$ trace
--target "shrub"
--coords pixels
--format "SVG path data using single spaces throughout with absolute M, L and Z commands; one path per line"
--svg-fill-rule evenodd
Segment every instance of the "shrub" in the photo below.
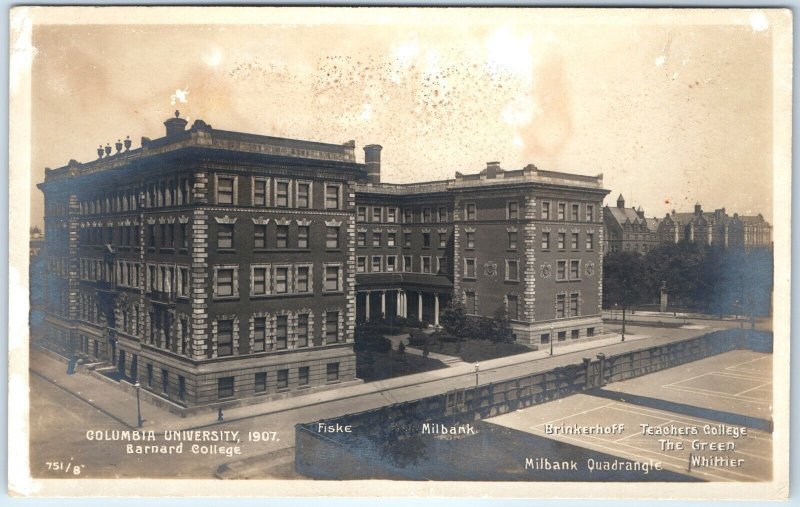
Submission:
M 417 346 L 422 346 L 427 343 L 428 343 L 429 339 L 428 335 L 420 330 L 412 329 L 408 340 L 410 345 Z
M 374 352 L 385 353 L 392 349 L 391 341 L 383 336 L 377 326 L 372 326 L 367 323 L 356 327 L 355 334 L 354 351 L 358 352 L 369 351 Z

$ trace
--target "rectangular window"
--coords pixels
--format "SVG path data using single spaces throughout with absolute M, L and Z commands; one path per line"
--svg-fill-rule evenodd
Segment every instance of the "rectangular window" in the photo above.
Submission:
M 396 272 L 397 256 L 394 255 L 390 255 L 386 257 L 386 271 L 389 272 Z
M 224 377 L 218 379 L 218 399 L 221 399 L 233 397 L 234 393 L 234 377 Z
M 288 248 L 289 225 L 277 225 L 276 232 L 276 248 Z
M 266 242 L 267 230 L 267 225 L 260 225 L 256 224 L 254 227 L 254 248 L 259 249 L 266 248 L 267 244 Z
M 579 316 L 579 293 L 571 293 L 570 296 L 570 316 L 573 317 Z M 573 331 L 576 332 L 578 331 Z
M 309 248 L 309 226 L 301 225 L 297 227 L 297 244 L 298 248 Z
M 288 340 L 288 317 L 284 315 L 280 315 L 276 317 L 276 327 L 275 329 L 276 347 L 277 350 L 282 350 L 287 348 Z
M 431 273 L 431 257 L 427 256 L 422 256 L 421 259 L 422 273 Z
M 234 295 L 233 288 L 233 281 L 234 269 L 219 269 L 217 272 L 217 279 L 216 296 L 230 296 Z
M 570 279 L 574 280 L 578 280 L 580 277 L 580 261 L 578 260 L 571 260 L 570 263 Z
M 437 272 L 440 274 L 446 274 L 448 269 L 447 258 L 448 257 L 438 257 L 437 262 L 438 260 Z
M 329 292 L 332 291 L 336 291 L 340 290 L 339 283 L 339 266 L 326 266 L 325 271 L 324 290 Z
M 217 177 L 217 204 L 234 204 L 234 178 L 230 177 Z
M 275 270 L 275 293 L 288 293 L 288 277 L 289 267 L 276 267 Z
M 153 371 L 153 365 L 149 363 L 147 365 L 147 383 L 149 387 L 152 387 L 153 379 L 154 376 Z
M 387 222 L 390 223 L 396 223 L 397 221 L 397 208 L 387 208 Z
M 446 248 L 448 236 L 447 233 L 440 232 L 439 235 L 439 248 Z
M 305 209 L 310 207 L 310 183 L 298 183 L 297 186 L 296 207 Z
M 510 220 L 514 220 L 518 219 L 519 213 L 519 206 L 517 201 L 510 201 L 507 205 L 507 218 Z
M 464 278 L 476 278 L 476 260 L 473 258 L 465 258 L 465 263 Z
M 594 248 L 594 234 L 592 233 L 587 233 L 586 236 L 586 249 L 589 250 L 593 250 Z
M 475 248 L 475 233 L 473 232 L 466 232 L 465 235 L 465 248 L 470 250 Z
M 252 294 L 255 295 L 263 295 L 267 293 L 267 267 L 253 267 Z
M 338 323 L 339 311 L 327 311 L 326 314 L 325 327 L 325 331 L 326 343 L 334 343 L 338 342 Z
M 404 247 L 411 247 L 412 241 L 412 234 L 409 232 L 405 232 L 403 233 L 404 237 Z
M 310 291 L 310 268 L 307 266 L 300 266 L 296 268 L 296 273 L 297 273 L 295 282 L 296 286 L 296 292 L 301 293 L 305 293 Z
M 285 181 L 276 181 L 276 195 L 275 206 L 280 207 L 289 207 L 289 182 Z
M 372 246 L 376 248 L 380 248 L 382 244 L 382 233 L 380 232 L 373 232 L 372 235 Z
M 423 208 L 422 211 L 422 222 L 425 223 L 430 223 L 431 221 L 431 209 L 429 208 Z
M 558 294 L 556 301 L 556 318 L 565 318 L 565 294 Z
M 299 386 L 305 386 L 309 385 L 309 379 L 310 367 L 306 366 L 298 368 L 298 382 Z
M 566 261 L 564 260 L 558 260 L 557 263 L 557 267 L 556 280 L 566 280 Z
M 339 187 L 336 185 L 325 185 L 325 209 L 339 209 Z
M 518 281 L 519 279 L 518 260 L 506 260 L 506 280 L 511 281 Z
M 540 343 L 543 344 L 548 344 L 550 340 L 550 334 L 548 333 L 544 333 L 540 335 Z
M 387 247 L 395 247 L 396 245 L 396 233 L 394 232 L 390 232 L 388 233 L 387 234 Z
M 564 250 L 565 248 L 565 236 L 566 234 L 562 232 L 563 233 L 558 233 L 558 249 L 560 250 Z
M 360 247 L 365 247 L 366 245 L 366 234 L 368 234 L 364 231 L 358 231 L 357 234 L 357 246 Z
M 413 268 L 412 261 L 412 256 L 403 256 L 403 271 L 406 272 L 412 272 Z
M 430 248 L 431 244 L 431 234 L 429 233 L 422 233 L 423 244 L 423 248 Z
M 372 222 L 380 223 L 382 220 L 382 208 L 380 207 L 373 207 L 372 210 Z
M 253 179 L 253 206 L 266 206 L 267 185 L 267 181 L 262 179 Z
M 326 370 L 326 377 L 328 382 L 334 382 L 339 380 L 339 362 L 335 363 L 328 363 Z
M 542 235 L 542 242 L 541 246 L 542 250 L 548 250 L 550 247 L 550 233 L 548 232 L 543 232 Z
M 156 246 L 156 230 L 154 224 L 149 224 L 147 227 L 147 233 L 148 247 L 153 248 Z
M 508 234 L 508 249 L 511 250 L 517 250 L 517 237 L 518 233 L 515 231 L 509 231 Z
M 380 272 L 381 270 L 381 256 L 373 256 L 372 258 L 371 267 L 371 271 L 374 272 Z
M 169 371 L 166 369 L 162 369 L 162 393 L 167 394 L 169 393 Z
M 266 338 L 266 317 L 255 317 L 254 320 L 253 351 L 257 353 L 265 351 Z
M 578 221 L 579 219 L 579 204 L 572 204 L 571 207 L 571 214 L 570 219 L 573 221 Z
M 189 269 L 182 267 L 179 270 L 179 288 L 178 295 L 185 297 L 189 295 Z M 131 280 L 131 285 L 134 285 L 133 280 Z
M 366 257 L 364 256 L 361 256 L 357 257 L 357 271 L 358 273 L 362 273 L 366 272 Z
M 413 221 L 413 214 L 412 209 L 404 209 L 404 223 L 412 223 Z
M 519 316 L 518 305 L 518 295 L 507 295 L 508 311 L 508 318 L 514 320 L 518 320 Z
M 566 331 L 559 331 L 557 335 L 558 341 L 565 341 L 566 339 Z
M 579 248 L 579 233 L 572 233 L 571 236 L 571 246 L 572 250 L 578 250 Z
M 586 336 L 589 337 L 593 337 L 595 332 L 595 328 L 594 327 L 591 327 L 587 328 Z
M 565 220 L 566 204 L 564 203 L 558 203 L 558 220 Z
M 339 249 L 339 227 L 335 226 L 327 226 L 326 231 L 326 248 L 331 249 Z
M 233 244 L 234 224 L 217 224 L 217 240 L 219 249 L 233 249 Z
M 473 315 L 477 314 L 477 300 L 475 292 L 470 291 L 465 293 L 466 299 L 466 306 L 465 310 L 467 314 Z
M 288 375 L 289 369 L 282 369 L 277 371 L 277 381 L 276 386 L 278 390 L 283 390 L 288 389 Z
M 233 354 L 233 320 L 218 320 L 217 339 L 217 355 L 221 357 L 224 356 L 229 356 Z
M 297 317 L 297 347 L 307 347 L 309 342 L 309 314 L 299 314 Z
M 550 218 L 550 202 L 544 201 L 543 203 L 542 201 L 541 218 L 544 220 L 549 220 Z
M 476 220 L 476 205 L 473 203 L 469 203 L 465 204 L 465 220 L 469 221 L 473 221 Z
M 443 206 L 439 206 L 437 212 L 437 218 L 438 222 L 444 222 L 448 221 L 448 217 L 447 208 Z
M 594 220 L 594 206 L 592 205 L 587 205 L 586 208 L 586 221 L 589 222 L 593 222 Z
M 357 209 L 357 215 L 356 220 L 359 222 L 366 222 L 367 210 L 368 209 L 364 206 L 359 206 Z
M 255 393 L 265 393 L 267 389 L 267 372 L 256 372 L 255 375 L 254 385 L 254 389 Z

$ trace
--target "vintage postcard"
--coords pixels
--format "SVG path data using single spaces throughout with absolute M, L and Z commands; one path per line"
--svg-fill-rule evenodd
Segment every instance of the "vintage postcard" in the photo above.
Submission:
M 11 11 L 9 490 L 17 496 L 393 496 L 571 498 L 780 499 L 788 497 L 792 17 L 786 9 L 707 9 L 31 7 Z

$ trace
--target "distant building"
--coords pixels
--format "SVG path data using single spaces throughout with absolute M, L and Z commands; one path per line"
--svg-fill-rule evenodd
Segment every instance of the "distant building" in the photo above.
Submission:
M 660 242 L 676 242 L 685 241 L 712 246 L 718 246 L 724 248 L 743 248 L 747 250 L 755 248 L 767 248 L 771 246 L 771 225 L 765 221 L 762 215 L 750 216 L 728 215 L 725 208 L 716 209 L 712 212 L 703 212 L 701 204 L 697 202 L 693 213 L 678 213 L 674 210 L 666 215 L 660 222 L 657 233 Z
M 626 208 L 624 197 L 620 194 L 617 200 L 616 207 L 605 206 L 603 215 L 606 241 L 604 245 L 604 252 L 613 252 L 632 251 L 645 253 L 655 247 L 659 240 L 656 232 L 660 222 L 654 218 L 646 218 L 641 206 L 637 209 L 633 208 Z

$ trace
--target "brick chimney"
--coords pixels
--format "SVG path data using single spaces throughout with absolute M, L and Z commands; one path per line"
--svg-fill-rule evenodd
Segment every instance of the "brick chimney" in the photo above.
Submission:
M 166 136 L 169 137 L 179 134 L 185 131 L 186 126 L 188 122 L 184 119 L 179 117 L 180 113 L 177 109 L 175 112 L 175 117 L 169 119 L 164 122 L 166 129 Z
M 368 183 L 378 184 L 381 180 L 380 174 L 381 168 L 380 154 L 383 146 L 377 145 L 368 145 L 363 148 L 365 152 L 365 163 L 367 171 Z

